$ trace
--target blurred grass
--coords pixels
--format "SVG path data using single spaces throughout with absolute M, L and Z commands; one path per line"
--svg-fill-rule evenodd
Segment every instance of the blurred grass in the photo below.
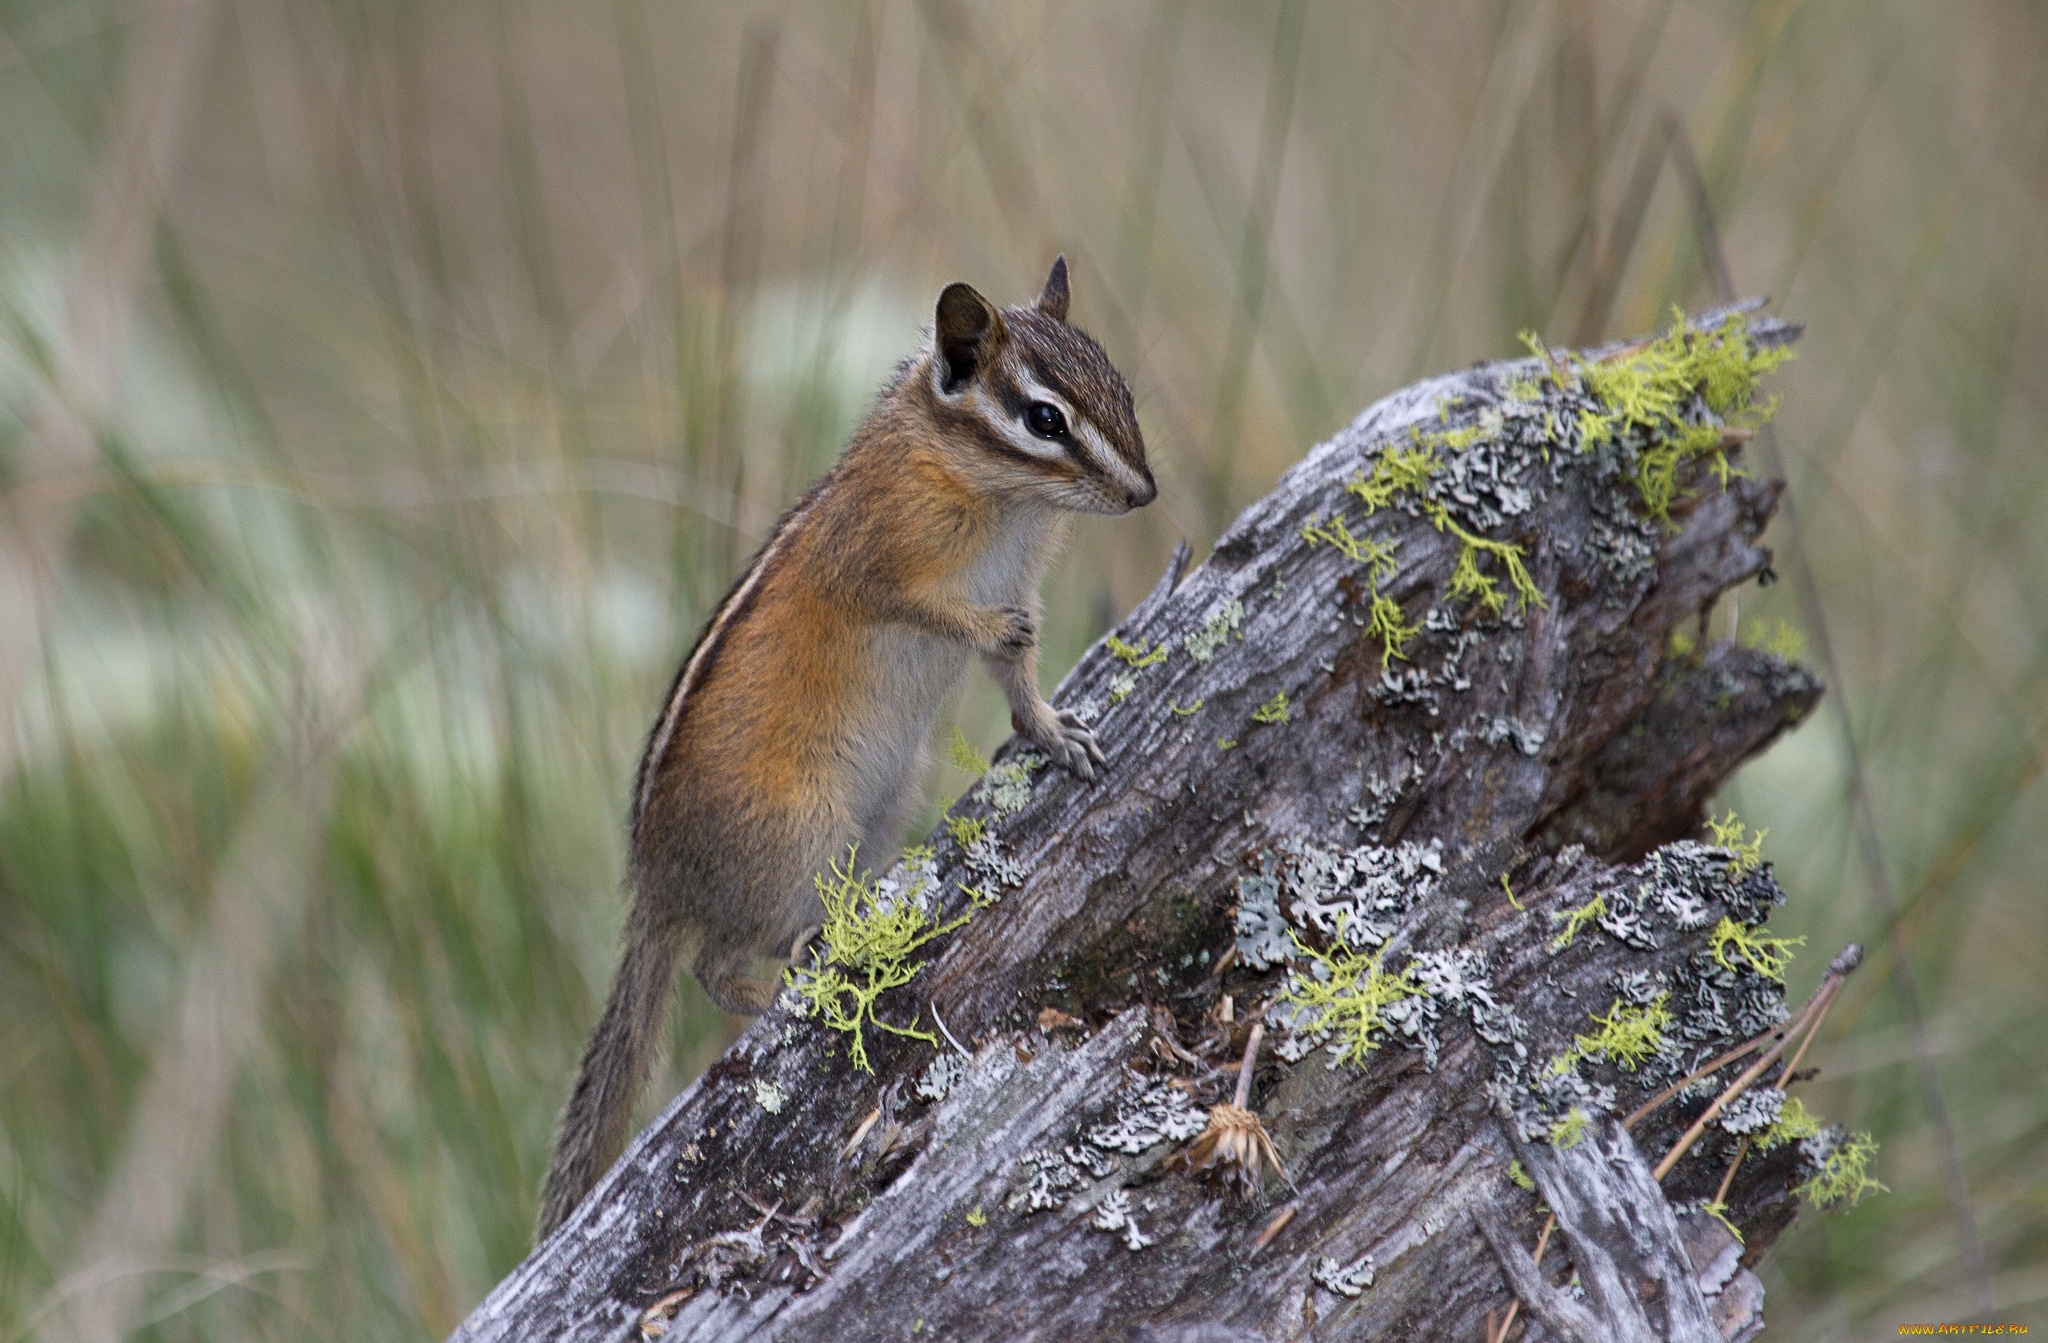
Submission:
M 1047 589 L 1048 680 L 1150 585 L 1177 536 L 1203 544 L 1312 442 L 1413 374 L 1510 352 L 1522 327 L 1578 342 L 1639 331 L 1711 294 L 1691 216 L 1659 149 L 1665 108 L 1688 129 L 1736 279 L 1811 327 L 1783 388 L 1782 441 L 1998 1298 L 1997 1318 L 2041 1322 L 2048 1297 L 2048 901 L 2048 583 L 2044 227 L 2048 212 L 2048 23 L 2025 3 L 1676 2 L 968 4 L 961 0 L 716 6 L 181 2 L 0 4 L 0 992 L 0 1337 L 349 1338 L 443 1333 L 523 1254 L 552 1119 L 612 968 L 626 780 L 674 660 L 777 512 L 828 462 L 950 278 L 1018 299 L 1062 248 L 1075 263 L 1077 311 L 1132 377 L 1163 495 L 1138 516 L 1082 522 Z M 1814 1109 L 1880 1136 L 1888 1195 L 1796 1227 L 1766 1261 L 1772 1322 L 1788 1336 L 1847 1338 L 1972 1309 L 1907 1030 L 1880 950 L 1833 1017 Z M 1844 751 L 1817 722 L 1747 770 L 1725 798 L 1762 826 L 1794 902 L 1776 922 L 1819 949 L 1888 932 L 1856 852 Z M 686 983 L 650 1116 L 735 1030 Z M 1715 623 L 1801 617 L 1790 586 L 1741 592 Z M 1007 730 L 999 698 L 976 683 L 954 716 L 983 749 Z M 926 819 L 965 782 L 936 765 Z

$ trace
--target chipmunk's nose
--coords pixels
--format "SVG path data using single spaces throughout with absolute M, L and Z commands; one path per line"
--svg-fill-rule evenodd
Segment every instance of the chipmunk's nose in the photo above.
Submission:
M 1129 508 L 1136 509 L 1150 503 L 1157 497 L 1157 484 L 1148 468 L 1140 468 L 1143 480 L 1142 488 L 1131 491 L 1129 497 Z

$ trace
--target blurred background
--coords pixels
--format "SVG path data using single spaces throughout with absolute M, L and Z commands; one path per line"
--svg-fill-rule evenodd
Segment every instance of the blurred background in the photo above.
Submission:
M 1777 929 L 1811 936 L 1794 993 L 1851 937 L 1874 951 L 1830 1021 L 1814 1110 L 1879 1137 L 1886 1196 L 1799 1223 L 1764 1261 L 1774 1337 L 1866 1339 L 1918 1320 L 2043 1320 L 2048 1298 L 2048 788 L 2048 345 L 2048 14 L 2023 0 L 1598 0 L 669 3 L 651 0 L 5 0 L 0 15 L 0 1340 L 439 1337 L 526 1251 L 551 1125 L 613 969 L 627 782 L 679 655 L 775 516 L 836 453 L 952 278 L 1022 301 L 1061 249 L 1074 262 L 1075 311 L 1131 378 L 1162 492 L 1141 514 L 1082 521 L 1047 588 L 1047 683 L 1152 584 L 1177 537 L 1203 548 L 1311 444 L 1418 374 L 1513 353 L 1525 327 L 1560 345 L 1634 334 L 1712 300 L 1722 279 L 1808 324 L 1778 426 L 1798 527 L 1774 526 L 1784 582 L 1716 615 L 1717 635 L 1790 624 L 1831 679 L 1831 703 L 1730 787 L 1793 896 Z M 650 1117 L 737 1029 L 686 982 Z M 997 695 L 977 681 L 951 716 L 985 750 L 1008 732 Z M 968 779 L 937 764 L 926 822 Z

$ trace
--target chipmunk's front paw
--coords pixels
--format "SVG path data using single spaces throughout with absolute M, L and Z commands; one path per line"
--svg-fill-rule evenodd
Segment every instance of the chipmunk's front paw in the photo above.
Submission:
M 992 651 L 997 657 L 1016 658 L 1028 652 L 1036 644 L 1036 621 L 1032 613 L 1022 607 L 1007 606 L 996 608 L 999 624 Z
M 1096 765 L 1105 763 L 1104 754 L 1089 728 L 1070 710 L 1047 714 L 1040 728 L 1030 734 L 1034 744 L 1047 753 L 1054 762 L 1083 780 L 1092 782 L 1096 776 Z

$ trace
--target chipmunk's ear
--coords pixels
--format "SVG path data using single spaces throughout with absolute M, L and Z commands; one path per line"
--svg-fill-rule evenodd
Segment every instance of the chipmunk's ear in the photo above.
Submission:
M 1036 302 L 1037 310 L 1064 323 L 1067 317 L 1070 294 L 1067 261 L 1062 253 L 1056 258 L 1044 287 Z
M 936 347 L 942 363 L 941 390 L 950 395 L 991 361 L 1004 332 L 995 306 L 971 286 L 957 281 L 943 289 L 936 307 L 935 326 Z

